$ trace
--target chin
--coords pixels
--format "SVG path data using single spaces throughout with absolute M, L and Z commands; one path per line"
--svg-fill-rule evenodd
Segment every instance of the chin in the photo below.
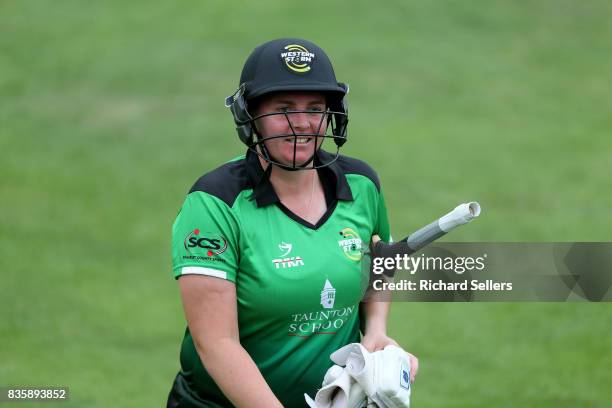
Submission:
M 312 154 L 308 155 L 304 155 L 298 154 L 296 157 L 295 164 L 296 162 L 296 167 L 301 167 L 308 163 L 308 165 L 312 165 L 311 157 L 312 159 Z M 282 163 L 285 165 L 290 167 L 293 166 L 293 156 L 288 157 L 290 158 L 284 157 Z

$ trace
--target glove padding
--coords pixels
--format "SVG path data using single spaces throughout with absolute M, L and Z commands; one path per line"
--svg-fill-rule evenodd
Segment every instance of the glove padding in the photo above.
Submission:
M 352 343 L 334 352 L 330 357 L 335 363 L 342 366 L 346 365 L 345 371 L 361 386 L 366 395 L 380 407 L 397 408 L 408 408 L 411 390 L 410 385 L 410 364 L 407 353 L 397 346 L 390 345 L 383 349 L 370 354 L 360 343 Z
M 366 395 L 360 385 L 355 382 L 344 368 L 334 364 L 325 374 L 321 389 L 317 393 L 314 400 L 306 394 L 304 394 L 305 400 L 309 407 L 314 408 L 362 408 L 366 407 Z

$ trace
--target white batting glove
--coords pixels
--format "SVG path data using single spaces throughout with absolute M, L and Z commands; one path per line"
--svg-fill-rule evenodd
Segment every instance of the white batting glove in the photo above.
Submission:
M 353 343 L 342 348 L 333 353 L 330 357 L 337 364 L 346 366 L 346 370 L 363 389 L 366 394 L 380 407 L 397 408 L 408 408 L 410 395 L 410 364 L 406 352 L 398 347 L 390 345 L 379 351 L 370 354 L 360 343 Z
M 314 400 L 306 394 L 303 394 L 307 403 L 311 408 L 345 408 L 349 407 L 348 402 L 352 386 L 355 382 L 343 368 L 334 364 L 325 374 L 322 387 L 317 393 Z

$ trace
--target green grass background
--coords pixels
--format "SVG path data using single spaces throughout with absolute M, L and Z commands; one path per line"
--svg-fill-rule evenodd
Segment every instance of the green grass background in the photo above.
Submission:
M 332 56 L 339 79 L 350 83 L 350 140 L 343 152 L 365 159 L 378 170 L 385 190 L 394 234 L 415 230 L 460 202 L 477 199 L 485 209 L 481 219 L 449 237 L 458 241 L 610 241 L 612 227 L 610 177 L 612 113 L 612 43 L 612 3 L 601 0 L 472 1 L 296 2 L 257 1 L 91 2 L 60 0 L 3 0 L 0 9 L 0 385 L 67 385 L 72 395 L 64 407 L 162 407 L 178 365 L 179 344 L 185 324 L 176 285 L 170 273 L 170 227 L 187 190 L 198 176 L 243 151 L 222 100 L 236 88 L 241 66 L 253 46 L 272 38 L 295 35 L 316 41 Z M 426 304 L 394 304 L 389 333 L 420 358 L 421 370 L 413 392 L 413 407 L 608 407 L 612 402 L 612 310 L 609 304 L 568 303 Z

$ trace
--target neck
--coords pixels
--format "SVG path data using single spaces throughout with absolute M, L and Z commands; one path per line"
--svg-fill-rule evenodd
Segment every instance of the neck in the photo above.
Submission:
M 313 169 L 307 170 L 288 171 L 280 167 L 271 165 L 260 157 L 259 159 L 264 172 L 269 166 L 273 166 L 270 176 L 270 180 L 280 198 L 282 199 L 281 195 L 285 195 L 284 193 L 288 193 L 287 195 L 296 196 L 304 195 L 306 193 L 310 193 L 310 189 L 305 189 L 305 186 L 309 186 L 314 182 L 313 178 L 317 176 L 317 171 Z
M 270 182 L 282 204 L 283 204 L 296 215 L 312 224 L 316 224 L 326 212 L 327 208 L 323 188 L 318 173 L 315 169 L 310 170 L 288 171 L 276 166 L 271 165 L 260 158 L 261 164 L 265 171 L 269 166 L 272 166 L 270 177 Z

